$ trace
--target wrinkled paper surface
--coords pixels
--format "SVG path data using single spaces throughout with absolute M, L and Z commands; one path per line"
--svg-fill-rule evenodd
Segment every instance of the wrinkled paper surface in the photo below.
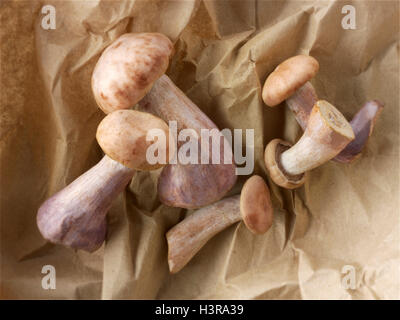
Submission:
M 93 1 L 2 1 L 0 5 L 1 44 L 1 124 L 0 128 L 1 168 L 1 245 L 0 294 L 3 299 L 269 299 L 400 299 L 399 140 L 399 5 L 397 1 L 104 1 Z M 185 216 L 185 210 L 161 205 L 156 195 L 156 184 L 160 171 L 139 173 L 115 202 L 107 217 L 109 229 L 105 246 L 92 254 L 46 243 L 36 227 L 36 212 L 41 203 L 99 161 L 103 155 L 95 139 L 96 128 L 104 115 L 97 107 L 91 92 L 90 77 L 101 51 L 120 35 L 127 32 L 162 32 L 174 41 L 176 52 L 167 74 L 220 128 L 255 128 L 255 173 L 262 175 L 270 186 L 275 213 L 274 226 L 264 235 L 255 236 L 241 223 L 233 225 L 213 238 L 180 273 L 171 276 L 168 271 L 165 232 Z M 320 62 L 320 71 L 312 81 L 320 97 L 331 102 L 350 120 L 366 100 L 379 99 L 386 104 L 366 149 L 355 163 L 346 165 L 330 162 L 312 171 L 305 186 L 294 191 L 279 188 L 267 177 L 263 159 L 263 149 L 270 140 L 278 137 L 294 143 L 302 134 L 293 116 L 283 104 L 274 108 L 267 108 L 261 101 L 261 86 L 270 72 L 283 60 L 297 54 L 310 54 Z M 46 3 L 56 7 L 56 30 L 44 30 L 41 25 L 44 14 L 40 11 Z M 342 6 L 352 4 L 356 10 L 356 30 L 342 29 Z M 56 290 L 44 290 L 41 284 L 45 264 L 56 268 Z M 246 178 L 241 176 L 231 194 L 237 194 Z M 345 281 L 351 273 L 356 277 L 354 286 Z

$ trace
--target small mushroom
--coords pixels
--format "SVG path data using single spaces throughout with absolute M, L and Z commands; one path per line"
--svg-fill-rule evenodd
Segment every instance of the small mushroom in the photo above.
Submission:
M 168 260 L 169 268 L 171 273 L 176 273 L 182 269 L 203 246 L 214 236 L 231 225 L 242 220 L 250 231 L 255 234 L 261 234 L 267 232 L 271 226 L 273 221 L 273 208 L 271 203 L 269 190 L 264 180 L 259 176 L 255 175 L 248 179 L 244 185 L 240 195 L 228 197 L 194 212 L 167 232 L 166 236 L 168 244 Z
M 312 57 L 303 55 L 299 55 L 288 59 L 281 63 L 268 77 L 264 85 L 262 97 L 265 103 L 270 106 L 275 106 L 285 100 L 289 108 L 294 114 L 297 121 L 304 131 L 306 129 L 309 117 L 314 104 L 319 100 L 313 85 L 309 82 L 315 75 L 318 71 L 319 67 L 317 60 Z M 350 122 L 355 135 L 355 139 L 333 159 L 338 162 L 347 163 L 351 162 L 359 156 L 373 130 L 375 122 L 383 107 L 382 103 L 376 100 L 372 100 L 365 103 L 359 111 Z
M 286 60 L 276 67 L 276 68 L 267 78 L 263 87 L 262 94 L 263 101 L 269 106 L 272 107 L 277 105 L 287 99 L 292 95 L 308 81 L 315 76 L 319 69 L 319 64 L 317 60 L 311 56 L 301 55 L 297 55 Z
M 232 188 L 236 181 L 235 165 L 230 144 L 220 132 L 215 124 L 189 99 L 173 83 L 164 73 L 168 67 L 169 59 L 173 52 L 173 46 L 171 42 L 166 36 L 156 33 L 141 33 L 137 34 L 125 34 L 114 41 L 102 54 L 94 70 L 92 78 L 92 88 L 96 100 L 105 113 L 113 110 L 130 108 L 139 103 L 140 110 L 150 112 L 168 122 L 173 120 L 177 121 L 178 130 L 187 128 L 195 130 L 199 137 L 201 129 L 216 130 L 221 140 L 221 148 L 212 150 L 209 154 L 210 161 L 217 152 L 221 160 L 220 164 L 169 164 L 162 171 L 158 184 L 158 193 L 160 201 L 169 206 L 188 208 L 198 208 L 214 202 L 220 199 Z M 224 162 L 224 159 L 231 159 L 230 163 Z M 197 142 L 201 145 L 201 137 Z
M 106 233 L 106 222 L 105 217 L 113 201 L 129 182 L 135 174 L 135 170 L 153 170 L 159 168 L 159 164 L 151 165 L 146 162 L 146 150 L 154 142 L 146 140 L 147 132 L 151 129 L 156 128 L 162 130 L 168 138 L 169 129 L 164 121 L 148 113 L 130 110 L 121 110 L 110 114 L 103 119 L 97 130 L 97 139 L 106 154 L 100 162 L 63 189 L 44 202 L 38 210 L 37 223 L 39 230 L 44 238 L 53 243 L 60 244 L 76 249 L 81 249 L 91 252 L 97 250 L 103 243 Z M 168 156 L 169 141 L 167 139 L 166 150 L 161 150 Z
M 350 125 L 341 113 L 331 104 L 323 100 L 319 100 L 315 104 L 311 112 L 306 129 L 299 141 L 293 146 L 283 140 L 277 139 L 272 140 L 266 147 L 264 157 L 265 163 L 271 178 L 278 185 L 290 189 L 299 187 L 305 182 L 306 176 L 306 172 L 321 165 L 334 157 L 342 151 L 354 138 L 354 133 Z

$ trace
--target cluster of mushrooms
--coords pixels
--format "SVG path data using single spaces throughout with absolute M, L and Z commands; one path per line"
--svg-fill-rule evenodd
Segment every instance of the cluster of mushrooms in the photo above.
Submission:
M 224 197 L 236 183 L 236 167 L 234 161 L 217 164 L 186 164 L 171 162 L 172 156 L 182 144 L 170 139 L 168 122 L 176 121 L 178 131 L 189 127 L 200 135 L 202 128 L 219 132 L 220 147 L 208 150 L 210 159 L 216 154 L 233 159 L 232 151 L 227 155 L 225 145 L 228 143 L 217 127 L 165 74 L 174 50 L 172 42 L 164 35 L 156 33 L 123 34 L 104 50 L 95 67 L 92 77 L 92 90 L 98 106 L 107 114 L 98 126 L 96 138 L 105 155 L 99 163 L 43 203 L 38 210 L 37 225 L 44 238 L 53 243 L 92 252 L 98 249 L 105 240 L 107 228 L 106 215 L 114 200 L 135 176 L 135 172 L 161 169 L 157 187 L 159 199 L 164 205 L 188 209 L 197 209 L 167 232 L 168 252 L 168 261 L 170 272 L 175 273 L 182 269 L 210 238 L 229 226 L 242 220 L 250 231 L 256 234 L 266 233 L 273 223 L 273 210 L 268 186 L 262 177 L 253 174 L 245 183 L 239 195 Z M 318 99 L 314 89 L 309 81 L 318 71 L 319 63 L 310 56 L 299 55 L 284 61 L 267 78 L 262 93 L 263 100 L 269 106 L 275 106 L 284 101 L 293 112 L 304 133 L 295 145 L 279 139 L 271 140 L 265 150 L 265 165 L 272 181 L 282 187 L 290 189 L 300 187 L 306 181 L 306 172 L 332 159 L 345 163 L 351 162 L 359 155 L 372 131 L 376 119 L 383 107 L 379 101 L 368 101 L 349 123 L 335 107 L 326 101 Z M 162 130 L 167 138 L 164 150 L 158 150 L 166 156 L 166 164 L 150 164 L 146 158 L 146 151 L 154 142 L 147 139 L 147 135 L 151 129 Z

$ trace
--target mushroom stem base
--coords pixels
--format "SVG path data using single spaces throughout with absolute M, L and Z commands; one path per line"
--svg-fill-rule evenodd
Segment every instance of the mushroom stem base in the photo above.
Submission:
M 106 232 L 106 224 L 105 217 L 113 201 L 133 177 L 135 171 L 126 167 L 110 158 L 106 154 L 101 161 L 66 187 L 44 202 L 38 210 L 37 220 L 37 224 L 42 236 L 50 242 L 88 251 L 90 252 L 94 251 L 100 247 L 104 241 Z
M 300 174 L 319 166 L 333 158 L 343 150 L 354 138 L 354 133 L 350 125 L 341 113 L 331 104 L 323 100 L 318 100 L 314 106 L 310 115 L 307 127 L 303 135 L 297 143 L 290 149 L 282 153 L 280 162 L 285 171 L 293 175 Z
M 234 223 L 241 220 L 240 207 L 240 195 L 224 199 L 219 202 L 200 209 L 194 212 L 170 230 L 168 232 L 166 236 L 168 244 L 168 261 L 170 272 L 175 273 L 181 270 L 202 247 L 214 236 Z

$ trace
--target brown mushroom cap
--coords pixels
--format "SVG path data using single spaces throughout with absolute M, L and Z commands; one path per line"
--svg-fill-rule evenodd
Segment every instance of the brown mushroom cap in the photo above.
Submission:
M 273 209 L 270 197 L 269 188 L 262 177 L 254 175 L 246 181 L 242 189 L 240 197 L 240 211 L 245 224 L 250 231 L 256 234 L 261 234 L 266 232 L 271 227 L 273 220 Z
M 141 33 L 135 34 L 131 33 L 122 35 L 117 39 L 103 52 L 96 65 L 92 77 L 92 88 L 95 99 L 99 106 L 106 114 L 119 109 L 128 109 L 135 105 L 140 99 L 144 97 L 151 88 L 153 84 L 160 76 L 166 72 L 169 64 L 169 59 L 173 52 L 173 44 L 167 37 L 159 33 Z
M 169 145 L 169 128 L 165 122 L 159 118 L 148 113 L 132 110 L 119 110 L 109 114 L 102 120 L 97 129 L 96 137 L 99 144 L 105 153 L 111 158 L 129 168 L 139 170 L 153 170 L 161 167 L 166 164 L 151 164 L 147 162 L 146 155 L 147 148 L 156 141 L 146 141 L 146 137 L 150 129 L 160 129 L 165 133 L 166 142 L 164 146 L 160 146 L 160 150 L 166 154 L 165 160 L 170 160 Z M 171 143 L 171 148 L 174 148 L 174 143 Z
M 319 64 L 317 60 L 311 56 L 299 55 L 290 58 L 281 63 L 268 77 L 265 82 L 262 92 L 262 96 L 263 100 L 267 105 L 272 107 L 278 105 L 289 97 L 299 88 L 312 78 L 319 71 Z
M 265 164 L 271 178 L 276 184 L 280 186 L 288 189 L 292 189 L 297 188 L 304 184 L 306 177 L 306 173 L 298 175 L 291 175 L 284 170 L 280 164 L 279 160 L 281 153 L 290 148 L 291 144 L 287 142 L 280 139 L 274 139 L 270 141 L 265 150 L 264 157 Z

